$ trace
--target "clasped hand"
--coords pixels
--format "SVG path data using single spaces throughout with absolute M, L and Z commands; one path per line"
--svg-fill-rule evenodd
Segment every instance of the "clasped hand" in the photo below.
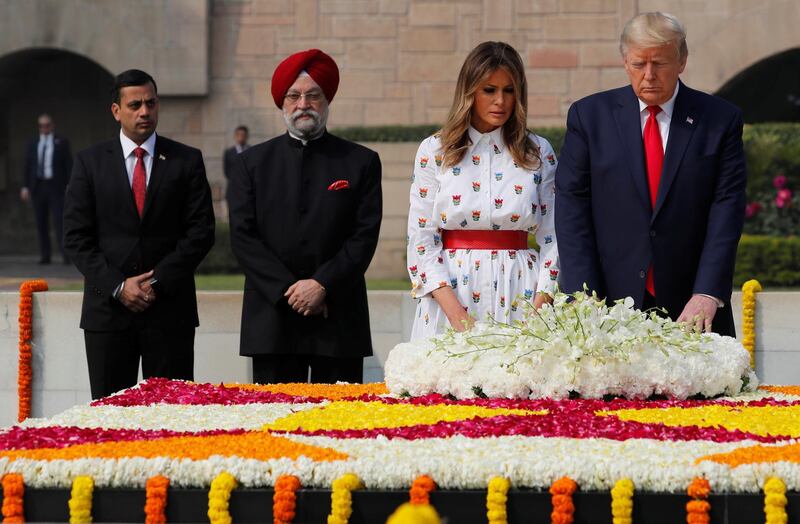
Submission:
M 118 297 L 119 301 L 130 310 L 137 313 L 144 311 L 156 300 L 156 294 L 152 287 L 151 282 L 154 272 L 152 270 L 143 274 L 127 278 L 124 282 L 123 287 Z
M 313 279 L 305 279 L 296 282 L 290 286 L 284 295 L 287 299 L 289 305 L 296 313 L 306 316 L 322 314 L 327 319 L 327 306 L 325 302 L 326 291 L 323 286 Z

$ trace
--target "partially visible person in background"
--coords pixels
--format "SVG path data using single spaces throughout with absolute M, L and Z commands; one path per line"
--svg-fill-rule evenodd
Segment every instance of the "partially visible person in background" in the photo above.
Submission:
M 23 202 L 32 201 L 35 213 L 40 255 L 39 264 L 47 264 L 51 263 L 51 250 L 49 217 L 52 216 L 56 242 L 61 253 L 63 263 L 70 263 L 63 249 L 62 232 L 62 220 L 65 190 L 68 183 L 72 167 L 72 158 L 69 143 L 65 138 L 54 134 L 55 125 L 51 116 L 45 113 L 38 116 L 38 135 L 29 142 L 26 150 L 22 186 L 19 196 Z
M 234 132 L 234 145 L 224 151 L 223 160 L 223 169 L 225 178 L 230 179 L 231 174 L 233 171 L 237 157 L 237 155 L 249 148 L 248 140 L 249 136 L 249 128 L 243 125 L 239 125 Z

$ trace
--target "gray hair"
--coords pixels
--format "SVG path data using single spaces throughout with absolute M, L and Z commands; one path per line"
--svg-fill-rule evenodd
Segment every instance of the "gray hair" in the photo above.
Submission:
M 620 51 L 624 58 L 629 46 L 645 47 L 657 47 L 673 43 L 675 44 L 681 59 L 685 59 L 688 55 L 688 48 L 686 42 L 686 30 L 674 15 L 661 12 L 647 12 L 635 16 L 626 23 L 620 38 Z

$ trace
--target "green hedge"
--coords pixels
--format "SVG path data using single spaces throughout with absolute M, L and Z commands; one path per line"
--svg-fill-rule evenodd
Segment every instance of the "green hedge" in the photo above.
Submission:
M 232 252 L 231 248 L 229 224 L 217 221 L 215 235 L 215 243 L 211 250 L 196 271 L 202 274 L 228 274 L 241 272 L 237 261 Z
M 774 197 L 773 178 L 779 174 L 786 175 L 788 182 L 788 186 L 794 190 L 800 190 L 800 124 L 794 123 L 765 123 L 745 126 L 743 138 L 747 160 L 748 180 L 748 196 L 749 200 L 760 198 L 765 194 Z
M 787 176 L 790 187 L 800 189 L 800 123 L 763 123 L 745 126 L 743 137 L 748 167 L 748 194 L 753 195 L 772 192 L 772 180 L 777 174 L 781 173 Z M 347 139 L 360 142 L 419 142 L 439 129 L 439 125 L 416 125 L 412 126 L 392 126 L 354 127 L 334 129 L 332 133 Z M 535 132 L 547 138 L 559 154 L 563 142 L 566 128 L 559 127 L 535 128 Z
M 743 235 L 739 245 L 733 285 L 738 287 L 751 278 L 757 279 L 765 286 L 777 286 L 781 287 L 800 286 L 800 238 L 794 236 L 785 238 Z M 227 224 L 217 223 L 216 242 L 209 254 L 197 270 L 199 274 L 225 274 L 241 272 L 237 262 L 230 249 L 230 236 Z
M 335 129 L 330 131 L 335 135 L 348 140 L 359 142 L 420 142 L 440 129 L 440 125 L 416 125 L 412 126 L 386 126 L 364 127 L 351 127 Z M 534 132 L 548 139 L 558 154 L 564 141 L 565 128 L 556 127 L 536 128 Z
M 734 278 L 734 286 L 740 286 L 746 281 L 752 278 L 756 279 L 764 286 L 786 287 L 791 286 L 800 286 L 800 238 L 795 236 L 785 237 L 756 236 L 744 235 L 739 243 Z

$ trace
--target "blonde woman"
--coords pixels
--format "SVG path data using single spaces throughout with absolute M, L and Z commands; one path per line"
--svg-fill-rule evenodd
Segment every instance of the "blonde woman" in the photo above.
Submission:
M 476 320 L 492 319 L 507 323 L 524 316 L 526 301 L 539 308 L 553 291 L 560 270 L 553 221 L 555 154 L 548 141 L 527 131 L 527 84 L 521 57 L 510 45 L 500 42 L 484 42 L 476 47 L 465 60 L 458 78 L 454 99 L 446 123 L 439 133 L 423 141 L 417 151 L 411 188 L 408 227 L 408 268 L 413 287 L 412 294 L 419 302 L 411 336 L 412 340 L 429 337 L 448 329 L 465 330 Z M 534 235 L 541 252 L 527 248 L 528 232 Z

